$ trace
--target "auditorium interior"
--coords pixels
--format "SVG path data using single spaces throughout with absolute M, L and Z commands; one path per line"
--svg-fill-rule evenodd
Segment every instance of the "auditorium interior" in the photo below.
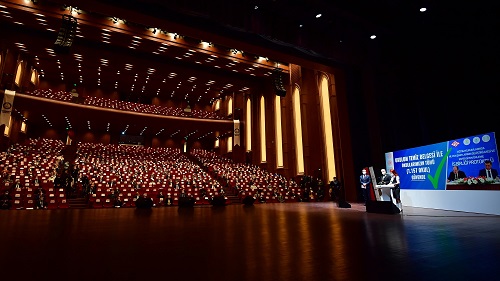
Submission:
M 6 267 L 2 276 L 24 280 L 39 278 L 86 280 L 143 280 L 156 277 L 178 280 L 415 280 L 496 278 L 500 273 L 495 261 L 500 261 L 499 216 L 410 207 L 397 214 L 366 213 L 359 181 L 361 170 L 372 165 L 376 172 L 385 167 L 384 153 L 477 134 L 500 131 L 496 107 L 500 101 L 498 72 L 500 41 L 495 34 L 499 21 L 494 8 L 471 3 L 467 8 L 448 1 L 402 1 L 250 0 L 234 1 L 86 0 L 0 0 L 0 96 L 3 100 L 0 130 L 0 194 L 8 206 L 0 212 L 0 263 Z M 336 192 L 328 186 L 335 176 L 343 186 Z M 153 208 L 135 208 L 144 198 L 149 197 Z M 340 202 L 350 202 L 350 208 L 340 208 Z

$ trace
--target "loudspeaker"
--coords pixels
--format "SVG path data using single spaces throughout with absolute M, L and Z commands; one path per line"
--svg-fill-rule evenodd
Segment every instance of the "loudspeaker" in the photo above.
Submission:
M 178 204 L 179 208 L 185 208 L 185 207 L 189 208 L 194 207 L 195 201 L 195 199 L 191 197 L 181 197 L 180 199 L 179 197 Z
M 225 196 L 219 195 L 221 196 L 216 196 L 212 198 L 211 202 L 212 206 L 225 206 L 226 204 L 226 200 Z
M 347 202 L 343 200 L 339 200 L 337 203 L 337 206 L 340 208 L 351 208 L 351 205 Z
M 247 195 L 242 201 L 244 205 L 250 206 L 254 204 L 255 200 L 255 198 L 249 195 Z
M 273 76 L 273 82 L 275 93 L 275 94 L 279 96 L 284 97 L 286 96 L 286 89 L 283 84 L 282 71 L 282 69 L 278 68 L 277 68 L 273 70 L 272 78 Z
M 76 31 L 77 25 L 77 19 L 69 15 L 63 15 L 62 20 L 62 24 L 60 29 L 58 33 L 58 36 L 54 44 L 54 48 L 55 52 L 60 53 L 69 53 L 69 49 L 72 45 Z
M 366 211 L 370 213 L 395 214 L 399 214 L 400 213 L 400 209 L 390 201 L 368 201 L 366 205 Z

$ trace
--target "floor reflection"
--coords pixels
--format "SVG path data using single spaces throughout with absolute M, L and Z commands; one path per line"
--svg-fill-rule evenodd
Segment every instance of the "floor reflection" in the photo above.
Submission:
M 500 218 L 496 216 L 442 216 L 443 211 L 419 209 L 405 209 L 410 215 L 390 215 L 367 213 L 360 208 L 340 209 L 329 203 L 298 203 L 294 204 L 265 204 L 248 207 L 240 206 L 229 206 L 222 208 L 195 208 L 191 209 L 165 208 L 149 210 L 116 209 L 18 211 L 0 212 L 0 241 L 2 241 L 0 263 L 6 270 L 2 277 L 29 280 L 49 275 L 52 280 L 73 279 L 108 279 L 141 280 L 161 277 L 179 280 L 380 280 L 423 280 L 452 277 L 458 280 L 473 280 L 480 268 L 482 278 L 490 276 L 495 279 L 500 272 L 495 263 L 500 257 Z

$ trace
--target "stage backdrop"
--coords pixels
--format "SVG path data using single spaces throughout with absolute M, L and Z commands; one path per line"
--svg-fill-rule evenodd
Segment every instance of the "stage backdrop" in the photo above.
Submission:
M 400 176 L 403 205 L 453 210 L 500 214 L 500 204 L 494 202 L 500 202 L 500 184 L 486 185 L 464 185 L 460 186 L 447 184 L 447 178 L 455 164 L 469 177 L 479 177 L 479 170 L 484 169 L 484 160 L 491 160 L 493 169 L 499 170 L 499 160 L 495 132 L 478 135 L 414 148 L 385 153 L 387 171 L 394 168 Z

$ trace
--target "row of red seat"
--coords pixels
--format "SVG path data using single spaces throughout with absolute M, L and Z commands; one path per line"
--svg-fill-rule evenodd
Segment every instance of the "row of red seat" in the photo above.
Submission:
M 85 143 L 80 143 L 78 146 L 78 156 L 74 163 L 80 167 L 80 176 L 89 178 L 91 183 L 102 188 L 108 187 L 111 182 L 122 188 L 127 188 L 135 187 L 135 183 L 144 188 L 174 187 L 177 183 L 181 188 L 198 187 L 210 188 L 214 186 L 219 189 L 218 183 L 198 166 L 192 162 L 184 155 L 182 155 L 179 149 L 165 148 L 147 148 L 135 146 L 107 145 L 100 145 Z
M 191 110 L 191 112 L 186 112 L 181 108 L 168 107 L 156 105 L 151 105 L 129 102 L 106 98 L 96 97 L 87 97 L 83 99 L 83 104 L 93 106 L 128 111 L 167 116 L 188 117 L 206 119 L 218 119 L 222 120 L 227 119 L 216 112 L 201 110 Z M 26 92 L 26 94 L 51 99 L 68 102 L 72 101 L 72 94 L 64 91 L 57 91 L 38 89 L 31 92 Z

